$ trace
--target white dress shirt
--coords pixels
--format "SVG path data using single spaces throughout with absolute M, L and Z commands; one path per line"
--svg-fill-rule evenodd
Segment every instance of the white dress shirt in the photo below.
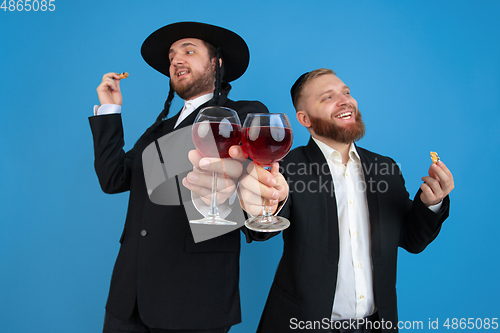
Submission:
M 370 225 L 368 207 L 365 190 L 365 184 L 361 161 L 353 143 L 349 151 L 349 159 L 346 166 L 342 162 L 342 157 L 339 152 L 320 141 L 313 138 L 326 158 L 334 183 L 339 229 L 340 252 L 338 270 L 337 283 L 332 313 L 332 320 L 362 318 L 370 315 L 376 311 L 373 287 L 373 277 L 371 255 Z
M 175 128 L 176 127 L 186 118 L 194 111 L 200 106 L 208 101 L 213 97 L 213 93 L 209 93 L 209 94 L 204 95 L 188 101 L 184 101 L 184 106 L 174 127 Z
M 332 320 L 361 318 L 371 315 L 376 311 L 376 307 L 373 288 L 373 270 L 371 258 L 371 246 L 369 213 L 366 195 L 366 188 L 361 161 L 354 144 L 351 144 L 349 151 L 349 159 L 346 166 L 342 162 L 342 157 L 339 152 L 317 139 L 313 138 L 327 160 L 334 184 L 339 227 L 340 249 L 337 282 L 335 297 L 333 301 Z M 436 213 L 441 208 L 442 202 L 428 208 Z

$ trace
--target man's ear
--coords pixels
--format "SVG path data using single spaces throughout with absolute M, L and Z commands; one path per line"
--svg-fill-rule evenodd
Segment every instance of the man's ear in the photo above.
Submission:
M 211 63 L 212 61 L 212 68 L 215 73 L 216 67 L 216 57 L 213 57 Z M 219 58 L 219 67 L 222 68 L 222 64 L 223 64 L 222 58 Z
M 300 124 L 307 128 L 311 127 L 311 122 L 309 116 L 306 111 L 301 110 L 296 112 L 296 117 Z

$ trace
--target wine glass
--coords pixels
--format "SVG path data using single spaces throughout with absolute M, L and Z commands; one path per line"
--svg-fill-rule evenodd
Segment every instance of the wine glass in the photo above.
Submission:
M 254 162 L 269 170 L 273 163 L 277 162 L 284 158 L 291 149 L 293 137 L 290 122 L 286 114 L 280 113 L 271 113 L 263 114 L 256 113 L 252 114 L 248 114 L 243 125 L 241 137 L 242 144 L 242 148 Z M 245 222 L 245 226 L 252 230 L 264 232 L 270 232 L 283 230 L 287 228 L 290 224 L 289 220 L 283 217 L 273 216 L 271 214 L 268 199 L 264 203 L 264 208 L 262 216 L 257 216 L 250 218 Z
M 205 157 L 229 158 L 229 148 L 234 145 L 239 145 L 241 137 L 241 127 L 239 118 L 236 112 L 229 108 L 218 106 L 210 106 L 202 109 L 198 114 L 192 128 L 192 136 L 194 144 L 199 153 Z M 191 220 L 190 223 L 200 224 L 221 225 L 236 225 L 236 222 L 228 221 L 220 216 L 217 207 L 217 199 L 216 195 L 217 189 L 217 173 L 213 172 L 211 202 L 208 214 L 205 218 L 197 220 Z

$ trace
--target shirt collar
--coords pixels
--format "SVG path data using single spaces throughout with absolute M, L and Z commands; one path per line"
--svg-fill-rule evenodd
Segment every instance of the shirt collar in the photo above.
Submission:
M 184 101 L 184 109 L 189 109 L 194 110 L 198 108 L 200 106 L 208 101 L 213 97 L 213 93 L 208 93 L 210 94 L 203 95 L 194 99 L 190 100 Z
M 329 146 L 323 142 L 313 137 L 312 138 L 318 146 L 323 154 L 326 160 L 328 161 L 329 159 L 333 160 L 337 160 L 341 162 L 342 162 L 342 158 L 340 153 L 336 150 Z M 349 161 L 355 162 L 359 162 L 360 158 L 355 145 L 354 143 L 351 143 L 349 150 Z

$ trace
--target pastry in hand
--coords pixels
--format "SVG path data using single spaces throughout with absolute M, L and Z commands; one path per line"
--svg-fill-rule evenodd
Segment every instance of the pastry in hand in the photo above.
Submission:
M 437 153 L 432 151 L 430 152 L 431 158 L 433 163 L 438 163 L 436 162 L 440 161 L 440 159 Z
M 124 79 L 128 77 L 130 75 L 126 72 L 122 72 L 124 73 L 120 73 L 119 75 L 121 79 Z

